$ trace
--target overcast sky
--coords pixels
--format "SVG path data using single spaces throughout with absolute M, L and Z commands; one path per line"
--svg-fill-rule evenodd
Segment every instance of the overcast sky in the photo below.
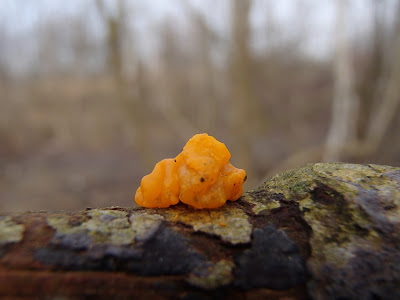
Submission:
M 325 58 L 332 54 L 335 13 L 335 0 L 255 0 L 251 14 L 251 23 L 254 35 L 252 42 L 255 49 L 262 47 L 268 41 L 265 37 L 265 22 L 272 18 L 280 35 L 289 38 L 302 34 L 301 30 L 307 30 L 307 38 L 303 46 L 304 51 L 309 55 L 321 58 Z M 25 39 L 37 28 L 40 23 L 50 19 L 54 20 L 65 19 L 79 15 L 87 20 L 94 35 L 101 35 L 103 31 L 103 25 L 97 14 L 93 0 L 70 0 L 66 1 L 48 0 L 5 0 L 0 2 L 0 23 L 2 34 L 15 42 L 15 48 L 20 47 L 22 42 L 17 39 Z M 184 0 L 134 0 L 126 2 L 134 8 L 135 14 L 133 20 L 137 34 L 136 40 L 140 42 L 142 51 L 151 55 L 152 51 L 157 48 L 157 37 L 150 31 L 165 18 L 171 18 L 176 25 L 184 28 L 187 14 L 185 10 Z M 203 12 L 209 25 L 222 36 L 229 34 L 229 0 L 191 0 L 190 3 L 199 10 Z M 354 39 L 371 29 L 372 21 L 371 0 L 350 0 L 349 25 L 350 34 Z M 301 27 L 298 23 L 294 24 L 293 20 L 301 18 L 304 22 Z M 108 0 L 108 6 L 112 12 L 114 1 Z M 397 0 L 390 0 L 390 6 L 394 8 Z M 7 51 L 14 52 L 14 48 Z M 19 64 L 24 64 L 22 59 Z

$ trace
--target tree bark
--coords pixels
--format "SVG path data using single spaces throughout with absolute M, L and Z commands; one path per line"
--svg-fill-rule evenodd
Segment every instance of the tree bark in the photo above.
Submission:
M 368 299 L 375 295 L 382 299 L 397 298 L 400 294 L 400 255 L 398 250 L 400 226 L 400 168 L 375 165 L 330 164 L 312 164 L 276 175 L 259 187 L 246 193 L 237 202 L 230 202 L 217 210 L 195 210 L 181 204 L 165 209 L 126 208 L 114 207 L 73 212 L 29 212 L 21 214 L 0 214 L 0 297 L 59 298 L 77 299 L 92 297 L 107 299 L 111 297 L 143 299 L 186 299 L 190 298 L 213 299 L 231 299 L 235 298 L 258 299 L 327 299 L 338 297 L 349 299 Z

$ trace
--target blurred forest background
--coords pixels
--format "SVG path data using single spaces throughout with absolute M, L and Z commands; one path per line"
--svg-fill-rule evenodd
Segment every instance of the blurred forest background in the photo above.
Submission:
M 177 155 L 190 137 L 196 133 L 207 132 L 226 144 L 232 155 L 232 164 L 248 171 L 247 189 L 258 184 L 271 174 L 309 162 L 338 161 L 400 165 L 400 6 L 397 0 L 284 0 L 164 0 L 80 0 L 62 1 L 40 0 L 31 1 L 15 0 L 0 2 L 0 211 L 79 209 L 87 207 L 119 205 L 134 206 L 134 193 L 143 175 L 148 174 L 159 160 Z

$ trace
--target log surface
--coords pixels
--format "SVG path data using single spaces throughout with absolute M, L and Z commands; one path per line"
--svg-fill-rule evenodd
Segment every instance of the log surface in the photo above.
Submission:
M 32 212 L 0 215 L 0 296 L 79 299 L 93 297 L 106 299 L 110 297 L 148 299 L 202 299 L 244 297 L 251 299 L 335 299 L 340 297 L 350 299 L 390 299 L 400 294 L 400 168 L 375 165 L 334 164 L 312 164 L 276 175 L 257 188 L 244 194 L 241 199 L 214 210 L 195 210 L 181 204 L 165 209 L 125 208 L 117 207 L 89 209 L 79 212 Z

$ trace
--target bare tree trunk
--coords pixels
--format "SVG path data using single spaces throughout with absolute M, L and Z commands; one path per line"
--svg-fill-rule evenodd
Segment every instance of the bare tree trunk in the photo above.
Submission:
M 387 2 L 381 1 L 370 0 L 372 10 L 374 11 L 373 22 L 373 31 L 371 37 L 372 40 L 369 51 L 369 56 L 363 65 L 362 72 L 358 72 L 358 93 L 360 100 L 360 108 L 358 125 L 360 137 L 365 138 L 366 130 L 373 107 L 374 102 L 378 91 L 379 81 L 381 81 L 383 70 L 387 69 L 384 63 L 384 58 L 387 46 L 385 44 L 385 31 L 387 30 L 384 23 L 385 19 L 386 7 Z
M 387 61 L 386 67 L 389 68 L 388 76 L 383 76 L 382 81 L 381 88 L 378 92 L 376 99 L 375 105 L 373 108 L 366 134 L 366 144 L 369 148 L 369 152 L 375 152 L 382 143 L 383 138 L 395 116 L 400 102 L 400 4 L 397 9 L 398 13 L 397 22 L 395 33 L 395 42 L 391 53 L 390 54 L 390 61 Z
M 197 49 L 200 60 L 201 67 L 200 75 L 198 79 L 200 88 L 202 92 L 201 94 L 204 98 L 197 102 L 197 121 L 198 127 L 206 131 L 210 131 L 215 129 L 217 114 L 217 98 L 215 94 L 214 75 L 214 69 L 210 54 L 211 42 L 213 37 L 213 33 L 206 22 L 204 16 L 200 13 L 192 9 L 191 14 L 195 26 L 196 34 Z
M 252 93 L 251 80 L 251 56 L 249 48 L 249 15 L 251 8 L 252 0 L 234 0 L 232 3 L 232 33 L 233 47 L 231 60 L 232 84 L 232 97 L 231 125 L 232 134 L 236 139 L 236 146 L 237 152 L 235 155 L 243 168 L 250 171 L 251 170 L 250 151 L 250 142 L 249 138 L 253 130 L 249 128 L 249 120 L 255 118 L 255 116 L 250 116 L 254 102 L 254 97 Z
M 349 40 L 346 32 L 347 28 L 346 24 L 347 14 L 347 0 L 337 0 L 336 35 L 336 48 L 335 71 L 335 79 L 334 94 L 332 110 L 332 120 L 326 143 L 326 148 L 323 159 L 325 161 L 339 161 L 341 158 L 341 152 L 344 146 L 348 143 L 356 140 L 357 121 L 359 105 L 359 100 L 354 92 L 353 85 L 353 72 L 350 61 Z
M 160 85 L 162 86 L 160 89 L 160 102 L 156 105 L 154 107 L 165 120 L 166 125 L 170 127 L 172 131 L 184 141 L 191 137 L 194 134 L 199 132 L 190 115 L 189 115 L 183 111 L 184 105 L 191 99 L 187 99 L 186 93 L 183 94 L 182 91 L 188 89 L 185 84 L 187 80 L 188 72 L 182 67 L 181 62 L 183 54 L 182 50 L 179 46 L 176 34 L 172 27 L 173 25 L 169 20 L 165 22 L 161 32 L 162 38 L 161 59 L 162 79 Z
M 132 124 L 132 128 L 134 132 L 135 147 L 146 167 L 150 168 L 154 164 L 149 137 L 150 135 L 148 129 L 147 121 L 149 118 L 149 112 L 146 105 L 148 90 L 146 83 L 144 71 L 141 63 L 139 59 L 135 59 L 136 63 L 135 67 L 134 84 L 135 93 L 128 93 L 127 84 L 127 80 L 124 75 L 123 64 L 124 66 L 123 47 L 123 41 L 127 32 L 126 24 L 127 18 L 127 8 L 123 0 L 116 1 L 117 9 L 115 16 L 108 12 L 102 0 L 97 0 L 97 6 L 101 16 L 104 20 L 107 30 L 107 46 L 108 50 L 107 57 L 107 63 L 108 69 L 112 72 L 117 98 L 121 103 L 124 110 L 128 115 L 128 119 Z M 134 41 L 130 33 L 128 40 L 130 44 L 130 55 L 136 56 Z

